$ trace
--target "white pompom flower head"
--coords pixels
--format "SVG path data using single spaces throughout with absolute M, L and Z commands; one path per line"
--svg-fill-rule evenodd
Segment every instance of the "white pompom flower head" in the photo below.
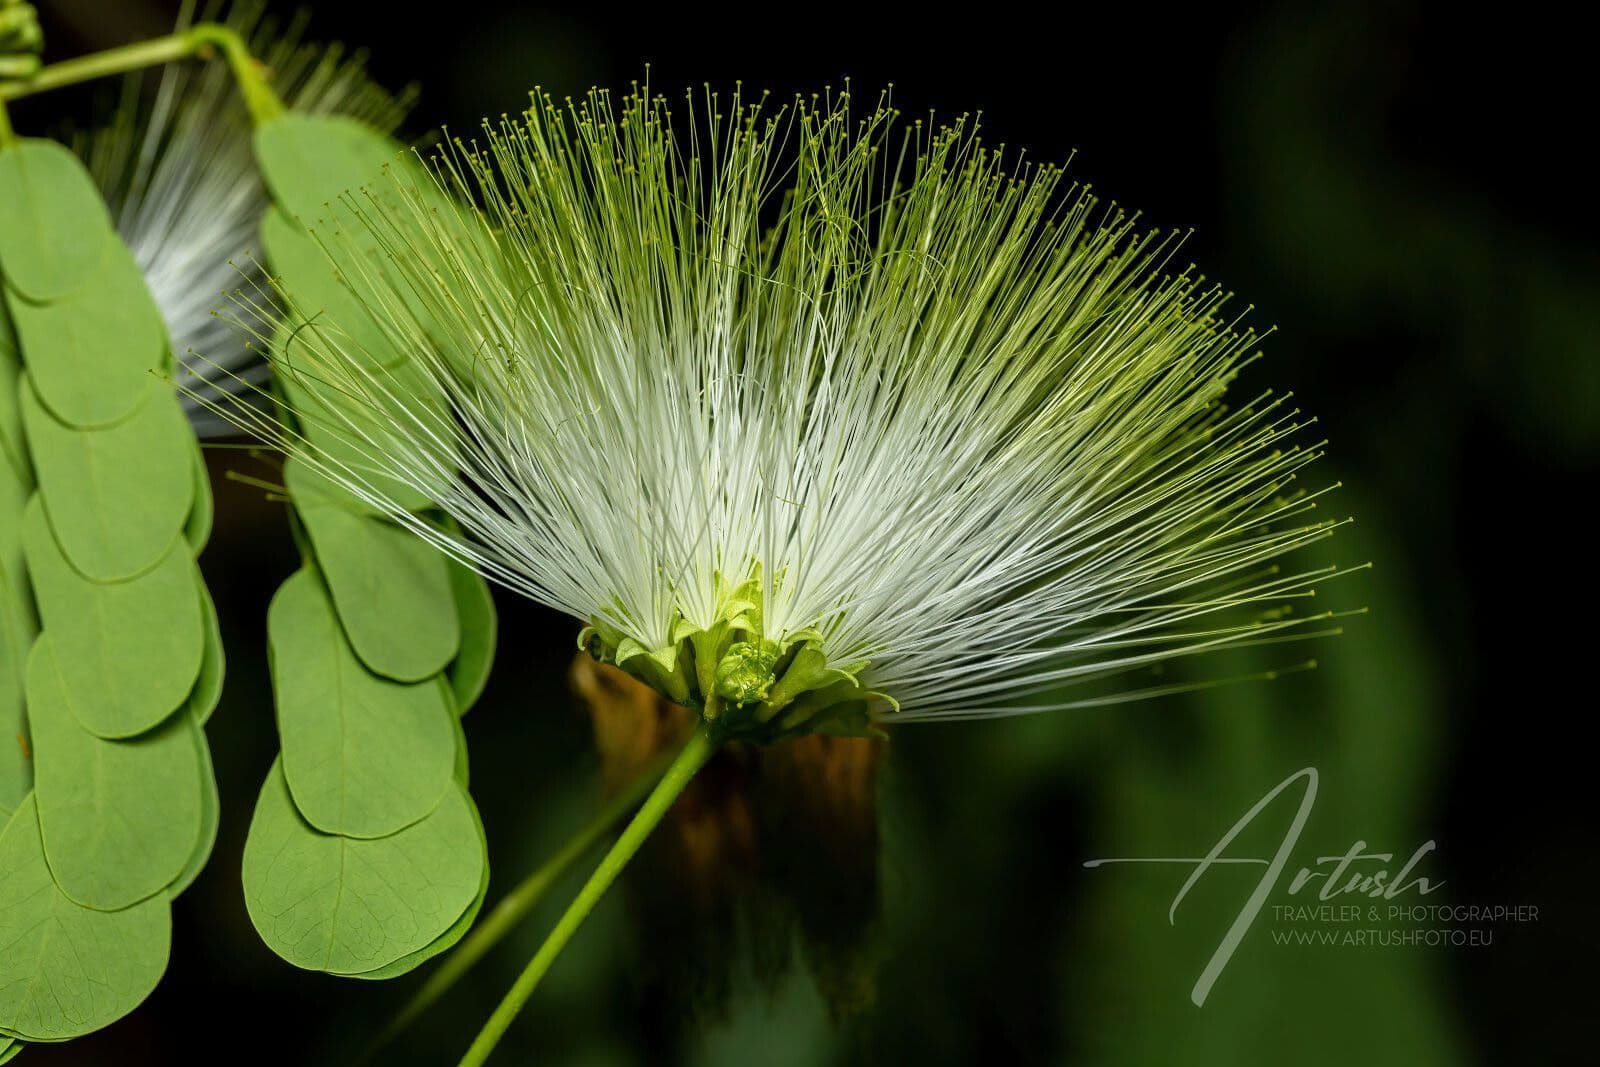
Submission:
M 270 201 L 253 157 L 251 121 L 226 63 L 214 61 L 166 64 L 157 72 L 139 72 L 126 77 L 118 106 L 105 125 L 75 139 L 75 146 L 106 199 L 122 238 L 129 247 L 164 318 L 186 391 L 184 404 L 197 431 L 207 437 L 234 429 L 188 393 L 212 396 L 222 388 L 234 392 L 265 377 L 268 368 L 216 310 L 256 271 L 249 251 L 257 246 L 257 227 Z M 392 95 L 368 78 L 364 52 L 304 41 L 307 20 L 302 14 L 284 25 L 265 14 L 266 0 L 209 2 L 199 22 L 221 22 L 248 42 L 279 96 L 298 111 L 349 115 L 386 132 L 396 129 L 409 111 L 414 89 Z M 193 4 L 185 4 L 176 27 L 181 31 L 194 23 Z
M 423 172 L 406 166 L 345 199 L 319 238 L 388 340 L 414 357 L 384 370 L 322 309 L 294 308 L 295 331 L 279 338 L 279 376 L 347 398 L 338 448 L 312 446 L 289 419 L 242 419 L 347 491 L 504 585 L 583 622 L 582 646 L 698 712 L 725 736 L 770 740 L 806 732 L 871 733 L 883 722 L 998 715 L 1132 699 L 1182 687 L 1146 677 L 1165 663 L 1211 651 L 1326 631 L 1331 614 L 1293 611 L 1334 568 L 1285 570 L 1279 560 L 1341 524 L 1314 514 L 1321 493 L 1295 484 L 1321 445 L 1297 443 L 1308 420 L 1271 393 L 1230 405 L 1225 398 L 1258 338 L 1224 314 L 1225 293 L 1171 262 L 1182 238 L 1149 232 L 1052 166 L 1014 162 L 982 142 L 972 121 L 903 120 L 886 99 L 858 114 L 847 91 L 772 105 L 693 93 L 677 126 L 666 99 L 640 87 L 619 101 L 601 90 L 562 106 L 537 91 L 526 114 L 484 126 L 480 142 L 449 141 Z M 393 497 L 396 483 L 434 499 L 450 524 L 410 512 Z

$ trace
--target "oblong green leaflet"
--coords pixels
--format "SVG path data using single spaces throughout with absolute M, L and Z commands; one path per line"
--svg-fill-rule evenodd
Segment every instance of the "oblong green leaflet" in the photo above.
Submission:
M 479 574 L 453 558 L 447 564 L 460 632 L 460 645 L 456 658 L 448 668 L 448 677 L 456 699 L 458 714 L 465 714 L 481 696 L 491 674 L 497 641 L 497 615 L 489 586 Z
M 18 550 L 19 527 L 17 521 L 32 491 L 33 481 L 30 468 L 21 461 L 14 463 L 5 455 L 0 455 L 0 524 L 0 566 L 6 560 L 12 558 Z M 5 397 L 0 396 L 0 404 L 5 403 Z
M 9 321 L 4 299 L 0 299 L 0 462 L 6 463 L 12 475 L 31 481 L 31 468 L 24 445 L 18 394 L 22 369 L 10 334 Z
M 264 942 L 288 962 L 306 969 L 343 973 L 371 972 L 435 942 L 470 907 L 481 885 L 484 861 L 470 798 L 454 785 L 433 814 L 397 833 L 378 839 L 357 839 L 319 833 L 302 820 L 291 799 L 279 765 L 275 765 L 261 791 L 245 847 L 242 872 L 247 909 Z
M 453 774 L 457 782 L 464 788 L 470 789 L 470 764 L 468 748 L 465 733 L 460 718 L 460 713 L 457 709 L 453 723 L 456 740 L 454 769 Z
M 80 907 L 64 895 L 55 883 L 45 857 L 34 797 L 29 796 L 0 835 L 0 972 L 0 1028 L 34 1041 L 61 1041 L 86 1034 L 110 1024 L 136 1007 L 155 987 L 166 967 L 170 940 L 170 912 L 165 896 L 154 897 L 130 908 L 109 912 Z
M 431 234 L 439 227 L 449 227 L 454 238 L 475 237 L 479 231 L 463 224 L 446 196 L 413 153 L 404 151 L 398 142 L 363 123 L 345 116 L 289 114 L 258 127 L 255 142 L 256 156 L 273 197 L 285 220 L 309 230 L 343 229 L 339 255 L 350 253 L 361 257 L 360 264 L 344 262 L 344 280 L 361 294 L 365 286 L 363 272 L 387 273 L 394 280 L 392 263 L 382 242 L 366 225 L 355 225 L 358 215 L 382 214 L 386 225 L 426 227 Z M 422 313 L 417 322 L 426 326 L 430 318 Z
M 350 650 L 321 582 L 312 570 L 303 569 L 283 584 L 269 609 L 268 630 L 284 772 L 297 807 L 311 825 L 324 832 L 371 838 L 392 833 L 429 815 L 450 790 L 454 756 L 453 713 L 440 679 L 405 686 L 370 674 Z
M 218 616 L 209 590 L 202 581 L 198 586 L 205 638 L 204 651 L 199 675 L 189 696 L 186 709 L 199 725 L 205 726 L 220 701 L 225 677 L 225 660 Z
M 85 578 L 72 568 L 59 549 L 36 494 L 23 519 L 23 538 L 37 605 L 66 689 L 66 700 L 83 728 L 103 738 L 124 738 L 143 733 L 167 718 L 189 695 L 200 673 L 206 644 L 199 575 L 185 541 L 175 539 L 157 566 L 123 583 L 97 583 Z
M 21 529 L 27 498 L 27 485 L 20 480 L 4 457 L 0 457 L 0 819 L 9 816 L 32 787 L 32 763 L 24 743 L 27 735 L 24 675 L 26 658 L 37 631 L 32 594 L 23 557 Z
M 197 728 L 191 731 L 201 769 L 201 831 L 188 860 L 167 889 L 168 898 L 174 898 L 186 891 L 204 868 L 214 847 L 220 823 L 220 798 L 209 746 L 203 730 Z
M 377 468 L 371 457 L 392 437 L 396 417 L 382 415 L 385 398 L 370 389 L 365 395 L 352 392 L 349 388 L 322 376 L 317 369 L 309 345 L 289 340 L 293 332 L 281 328 L 273 350 L 278 354 L 273 369 L 303 435 L 319 453 L 319 458 L 331 468 L 365 481 L 374 492 L 405 510 L 418 511 L 433 505 L 428 493 L 393 478 Z M 404 391 L 397 380 L 390 391 Z
M 336 271 L 330 255 L 316 239 L 289 220 L 279 208 L 268 208 L 260 227 L 262 244 L 278 285 L 293 300 L 295 316 L 304 318 L 304 329 L 333 332 L 342 348 L 365 357 L 374 366 L 393 366 L 405 356 L 388 338 L 356 293 L 362 278 L 357 270 L 347 277 Z
M 354 119 L 335 115 L 312 115 L 289 112 L 257 127 L 254 139 L 256 157 L 271 195 L 289 217 L 308 227 L 324 220 L 340 221 L 349 214 L 338 206 L 338 197 L 375 181 L 387 167 L 401 161 L 400 147 L 393 139 Z
M 196 440 L 194 449 L 193 484 L 193 500 L 188 518 L 185 523 L 184 536 L 195 556 L 201 555 L 208 542 L 214 519 L 213 501 L 209 471 L 203 451 Z
M 11 575 L 18 580 L 18 592 L 26 592 L 25 572 L 22 560 L 21 535 L 21 517 L 32 494 L 32 478 L 24 476 L 0 456 L 0 572 Z
M 298 315 L 321 326 L 333 326 L 368 365 L 394 367 L 409 356 L 409 349 L 381 327 L 379 320 L 405 316 L 409 329 L 426 328 L 431 321 L 416 300 L 396 307 L 394 293 L 406 291 L 383 245 L 357 217 L 381 212 L 390 225 L 409 225 L 422 219 L 402 190 L 402 184 L 429 205 L 442 195 L 415 158 L 390 138 L 354 120 L 338 116 L 288 115 L 257 130 L 257 156 L 276 203 L 262 220 L 262 240 L 279 285 L 293 301 Z M 339 232 L 340 240 L 328 244 L 317 240 L 313 233 Z
M 429 506 L 430 496 L 374 469 L 370 456 L 384 453 L 391 423 L 433 428 L 448 417 L 443 405 L 424 398 L 427 377 L 417 373 L 412 352 L 380 327 L 369 308 L 382 307 L 386 318 L 410 318 L 407 333 L 429 320 L 413 307 L 395 307 L 392 292 L 405 289 L 388 282 L 379 290 L 372 282 L 393 270 L 387 256 L 371 242 L 347 239 L 365 231 L 350 227 L 342 240 L 326 247 L 300 227 L 351 222 L 351 209 L 339 197 L 372 182 L 359 196 L 364 201 L 377 196 L 404 219 L 408 209 L 400 205 L 398 187 L 382 175 L 387 166 L 409 173 L 422 196 L 437 196 L 436 187 L 394 141 L 358 122 L 343 117 L 288 114 L 257 128 L 255 151 L 278 205 L 262 219 L 263 242 L 280 285 L 295 307 L 297 325 L 280 329 L 273 364 L 303 433 L 336 468 L 348 469 L 368 481 L 379 495 L 410 511 Z M 403 380 L 378 377 L 361 385 L 321 373 L 309 345 L 289 343 L 298 331 L 318 333 L 320 344 L 337 344 L 369 367 L 404 372 Z M 397 410 L 400 397 L 408 410 Z
M 26 684 L 35 763 L 35 786 L 40 826 L 51 869 L 62 892 L 78 904 L 106 911 L 124 908 L 164 890 L 184 869 L 203 831 L 202 769 L 193 734 L 197 728 L 190 716 L 181 713 L 156 730 L 132 740 L 102 740 L 80 727 L 52 649 L 51 635 L 47 630 L 35 644 L 28 661 Z
M 59 143 L 42 139 L 25 139 L 0 151 L 0 268 L 10 289 L 38 303 L 61 299 L 87 284 L 116 238 L 111 218 L 91 177 L 77 157 Z
M 328 505 L 318 505 L 299 509 L 351 646 L 365 665 L 376 674 L 402 682 L 420 681 L 438 675 L 455 657 L 461 635 L 442 554 L 410 532 L 384 520 Z
M 190 430 L 176 398 L 169 389 L 150 389 L 132 415 L 112 427 L 84 431 L 64 426 L 43 408 L 26 376 L 21 394 L 23 421 L 47 517 L 58 544 L 75 569 L 97 582 L 122 581 L 144 572 L 163 558 L 189 517 L 194 495 Z
M 87 286 L 67 298 L 40 305 L 14 298 L 11 302 L 12 319 L 34 388 L 42 402 L 61 422 L 81 429 L 112 425 L 132 412 L 148 390 L 169 388 L 155 376 L 166 369 L 169 356 L 165 326 L 136 262 L 119 240 L 114 242 Z
M 405 974 L 449 949 L 459 942 L 475 921 L 486 898 L 490 875 L 487 852 L 487 842 L 478 812 L 472 807 L 473 820 L 478 834 L 478 845 L 482 854 L 482 871 L 478 892 L 466 910 L 441 935 L 425 946 L 384 966 L 366 971 L 345 973 L 345 976 L 371 980 L 385 980 Z
M 368 669 L 389 678 L 412 683 L 437 675 L 456 657 L 462 637 L 445 555 L 413 533 L 384 519 L 354 511 L 330 499 L 317 480 L 305 478 L 301 465 L 292 458 L 285 466 L 286 482 L 351 645 Z
M 12 588 L 12 581 L 0 565 L 0 820 L 9 816 L 32 788 L 33 773 L 32 762 L 26 742 L 28 734 L 24 682 L 26 657 L 35 635 L 31 615 Z

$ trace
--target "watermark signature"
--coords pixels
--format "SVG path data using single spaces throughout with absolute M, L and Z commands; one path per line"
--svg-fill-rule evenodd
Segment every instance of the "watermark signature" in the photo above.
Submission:
M 1421 901 L 1446 884 L 1421 873 L 1425 858 L 1437 849 L 1431 838 L 1420 845 L 1395 869 L 1395 853 L 1370 851 L 1367 842 L 1357 839 L 1343 854 L 1317 857 L 1311 866 L 1301 866 L 1287 883 L 1286 894 L 1297 897 L 1315 882 L 1315 903 L 1277 904 L 1271 909 L 1275 921 L 1293 923 L 1355 924 L 1363 922 L 1453 923 L 1538 922 L 1538 908 L 1531 905 L 1454 905 L 1425 903 Z M 1084 867 L 1099 868 L 1117 864 L 1173 864 L 1192 868 L 1169 907 L 1168 922 L 1175 925 L 1178 907 L 1196 884 L 1213 866 L 1258 865 L 1266 868 L 1190 991 L 1193 1004 L 1203 1005 L 1221 973 L 1283 879 L 1316 800 L 1319 773 L 1311 766 L 1291 774 L 1248 810 L 1203 857 L 1102 858 L 1086 861 Z M 1274 943 L 1310 945 L 1487 945 L 1487 931 L 1421 928 L 1399 931 L 1364 927 L 1356 929 L 1275 932 Z M 1224 857 L 1223 852 L 1276 798 L 1298 786 L 1302 789 L 1300 802 L 1279 846 L 1271 857 Z

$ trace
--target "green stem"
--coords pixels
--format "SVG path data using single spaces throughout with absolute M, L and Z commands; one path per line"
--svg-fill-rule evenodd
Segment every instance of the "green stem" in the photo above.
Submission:
M 574 836 L 503 898 L 458 947 L 453 950 L 384 1031 L 373 1047 L 374 1052 L 393 1040 L 452 987 L 474 965 L 522 922 L 552 886 L 625 816 L 634 811 L 660 779 L 676 755 L 671 751 L 657 758 L 616 793 Z
M 17 138 L 9 117 L 9 113 L 3 98 L 0 98 L 0 148 L 6 147 L 16 142 Z
M 228 63 L 254 122 L 260 124 L 275 118 L 286 109 L 269 83 L 267 69 L 250 53 L 247 43 L 238 33 L 226 26 L 214 23 L 200 23 L 188 30 L 187 35 L 194 41 L 197 50 L 206 46 L 213 46 L 222 53 Z
M 232 29 L 216 23 L 200 23 L 188 29 L 163 37 L 107 50 L 45 66 L 30 77 L 14 81 L 0 82 L 0 103 L 104 77 L 125 73 L 195 56 L 211 48 L 221 53 L 229 65 L 253 119 L 259 124 L 283 112 L 283 106 L 268 83 L 265 69 L 251 54 L 245 41 Z
M 71 59 L 45 66 L 30 77 L 16 81 L 0 84 L 0 100 L 20 98 L 99 78 L 133 71 L 193 56 L 198 46 L 187 31 Z
M 712 724 L 702 724 L 683 748 L 576 897 L 486 1023 L 460 1062 L 460 1067 L 481 1067 L 568 941 L 692 779 L 720 746 L 721 739 Z

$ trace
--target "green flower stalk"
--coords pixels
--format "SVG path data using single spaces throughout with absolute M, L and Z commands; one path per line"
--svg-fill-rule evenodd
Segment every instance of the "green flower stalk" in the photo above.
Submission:
M 686 782 L 723 741 L 875 732 L 883 723 L 1005 715 L 1137 699 L 1190 683 L 1139 680 L 1165 664 L 1221 648 L 1301 637 L 1332 614 L 1292 611 L 1332 569 L 1281 571 L 1277 560 L 1339 526 L 1314 514 L 1321 493 L 1295 484 L 1321 447 L 1298 443 L 1308 419 L 1269 392 L 1231 403 L 1228 389 L 1255 355 L 1257 336 L 1225 312 L 1226 293 L 1174 262 L 1181 239 L 1148 231 L 1051 165 L 1024 163 L 982 143 L 973 120 L 904 122 L 887 100 L 858 113 L 848 93 L 794 100 L 788 107 L 691 94 L 684 119 L 646 87 L 618 100 L 599 90 L 563 106 L 536 92 L 531 108 L 437 154 L 428 180 L 403 167 L 330 205 L 317 237 L 352 298 L 342 307 L 292 308 L 276 371 L 288 386 L 343 398 L 316 444 L 257 410 L 232 415 L 353 495 L 494 580 L 584 623 L 579 645 L 698 712 L 702 725 L 493 1017 L 464 1062 L 482 1062 L 564 944 Z M 407 509 L 395 486 L 437 501 L 449 528 Z M 412 355 L 398 366 L 373 354 L 398 348 Z
M 191 392 L 211 393 L 264 379 L 267 365 L 215 311 L 227 291 L 263 283 L 250 252 L 258 247 L 257 226 L 269 200 L 252 154 L 252 119 L 227 63 L 170 63 L 155 71 L 128 75 L 119 106 L 108 125 L 78 139 L 75 145 L 110 206 L 121 236 L 134 255 L 167 324 L 179 365 L 179 381 Z M 335 46 L 305 43 L 303 16 L 282 27 L 265 15 L 265 0 L 238 0 L 230 5 L 210 3 L 201 21 L 222 25 L 247 44 L 270 85 L 288 107 L 302 112 L 345 114 L 388 133 L 398 127 L 408 110 L 410 92 L 392 96 L 366 76 L 364 55 Z M 233 430 L 188 395 L 185 405 L 202 436 Z M 191 3 L 180 15 L 175 34 L 183 34 L 193 26 Z

